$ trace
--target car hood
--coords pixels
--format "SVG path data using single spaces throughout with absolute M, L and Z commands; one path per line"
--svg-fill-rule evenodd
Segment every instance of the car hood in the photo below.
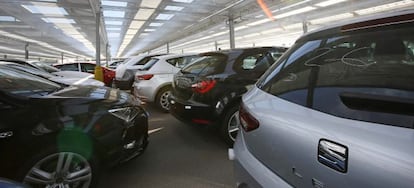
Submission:
M 59 91 L 53 93 L 49 95 L 49 97 L 64 98 L 80 98 L 94 100 L 101 100 L 116 101 L 119 103 L 117 104 L 122 104 L 127 103 L 135 105 L 139 105 L 139 102 L 136 100 L 129 94 L 123 91 L 116 89 L 114 89 L 107 87 L 85 86 L 71 86 L 63 89 Z
M 95 76 L 92 74 L 83 72 L 73 71 L 59 71 L 57 72 L 56 72 L 51 73 L 57 76 L 67 77 L 74 78 L 85 78 L 85 77 L 89 78 L 93 78 Z
M 83 85 L 100 86 L 104 86 L 104 83 L 100 81 L 93 79 L 87 78 L 89 77 L 81 78 L 76 78 L 58 77 L 52 77 L 47 79 L 59 83 L 67 85 Z

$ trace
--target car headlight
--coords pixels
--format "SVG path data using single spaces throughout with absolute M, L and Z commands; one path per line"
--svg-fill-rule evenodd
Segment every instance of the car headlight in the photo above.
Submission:
M 121 119 L 128 123 L 132 121 L 139 113 L 139 110 L 135 107 L 125 107 L 121 108 L 118 108 L 109 110 L 107 111 L 116 117 Z

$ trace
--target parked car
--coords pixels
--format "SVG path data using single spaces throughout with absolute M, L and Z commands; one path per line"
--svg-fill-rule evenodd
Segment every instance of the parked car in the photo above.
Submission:
M 141 68 L 153 57 L 161 55 L 166 55 L 164 54 L 148 54 L 144 55 L 134 56 L 129 58 L 119 65 L 117 66 L 115 76 L 114 83 L 113 87 L 119 88 L 123 90 L 129 90 L 133 91 L 132 86 L 132 85 L 134 81 L 134 77 L 137 70 Z
M 22 71 L 30 74 L 38 76 L 64 86 L 75 85 L 87 85 L 100 86 L 104 86 L 104 83 L 100 81 L 94 79 L 90 77 L 80 78 L 67 77 L 61 76 L 57 76 L 42 70 L 36 69 L 32 67 L 25 66 L 23 65 L 10 62 L 1 62 L 0 60 L 0 65 L 7 66 L 7 67 Z
M 107 87 L 81 86 L 73 86 L 63 88 L 56 84 L 42 78 L 0 65 L 0 148 L 1 152 L 0 159 L 0 177 L 10 179 L 21 182 L 32 187 L 94 187 L 98 180 L 100 167 L 122 163 L 142 154 L 147 146 L 148 140 L 148 116 L 146 111 L 140 106 L 140 102 L 127 93 Z
M 236 182 L 239 187 L 361 187 L 391 187 L 408 188 L 414 185 L 414 66 L 414 18 L 414 10 L 406 12 L 392 13 L 361 19 L 310 33 L 301 37 L 257 83 L 243 98 L 239 114 L 243 129 L 237 138 L 234 148 L 234 155 L 229 155 L 234 158 Z
M 174 77 L 172 92 L 170 96 L 170 113 L 180 120 L 186 122 L 198 124 L 215 125 L 219 126 L 219 133 L 229 145 L 232 145 L 237 134 L 238 126 L 237 116 L 241 97 L 274 62 L 286 49 L 282 47 L 258 47 L 254 48 L 237 49 L 214 52 L 203 53 L 199 55 L 200 59 L 180 70 Z
M 41 70 L 51 73 L 61 71 L 57 68 L 56 68 L 49 64 L 43 62 L 30 60 L 12 59 L 0 59 L 0 61 L 12 62 L 15 63 L 31 67 Z
M 111 61 L 108 66 L 108 68 L 115 70 L 116 69 L 118 65 L 122 64 L 124 61 L 125 60 L 113 60 L 115 61 Z
M 95 63 L 83 62 L 75 62 L 75 63 L 55 64 L 54 66 L 64 71 L 76 71 L 89 73 L 94 74 L 96 64 Z M 102 66 L 104 79 L 103 81 L 107 87 L 112 85 L 112 82 L 115 76 L 115 71 L 113 70 Z
M 135 75 L 135 81 L 133 85 L 133 90 L 135 95 L 141 98 L 145 98 L 146 102 L 155 102 L 158 107 L 165 112 L 169 112 L 169 103 L 168 98 L 171 92 L 171 87 L 174 74 L 178 72 L 180 69 L 189 64 L 200 57 L 196 54 L 192 53 L 190 54 L 179 54 L 159 56 L 154 57 L 150 59 L 150 61 L 137 71 Z

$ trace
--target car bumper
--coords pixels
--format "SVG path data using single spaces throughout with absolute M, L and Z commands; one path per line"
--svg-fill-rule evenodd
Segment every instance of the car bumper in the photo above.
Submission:
M 233 160 L 234 164 L 235 178 L 237 186 L 238 187 L 248 188 L 253 187 L 268 187 L 289 188 L 293 187 L 286 182 L 263 164 L 256 158 L 252 155 L 245 144 L 244 135 L 239 132 L 236 141 L 234 145 L 234 149 L 229 149 L 229 158 Z
M 153 86 L 156 86 L 156 83 L 154 83 L 149 80 L 147 81 L 134 82 L 133 86 L 134 96 L 145 99 L 146 102 L 154 102 L 156 93 L 156 88 Z
M 170 114 L 171 114 L 176 118 L 181 121 L 188 123 L 211 125 L 212 125 L 216 123 L 217 119 L 219 119 L 215 112 L 213 107 L 211 106 L 199 103 L 184 101 L 180 101 L 176 99 L 172 96 L 171 95 L 169 99 L 170 105 Z
M 120 89 L 123 90 L 127 90 L 131 89 L 132 85 L 132 80 L 117 80 L 115 79 L 114 81 L 115 87 Z

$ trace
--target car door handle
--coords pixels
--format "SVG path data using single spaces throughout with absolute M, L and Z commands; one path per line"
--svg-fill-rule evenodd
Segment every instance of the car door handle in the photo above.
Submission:
M 348 158 L 348 148 L 345 146 L 341 144 L 331 141 L 325 139 L 321 139 L 319 142 L 318 149 L 318 161 L 324 165 L 329 167 L 340 172 L 345 173 L 347 172 Z

